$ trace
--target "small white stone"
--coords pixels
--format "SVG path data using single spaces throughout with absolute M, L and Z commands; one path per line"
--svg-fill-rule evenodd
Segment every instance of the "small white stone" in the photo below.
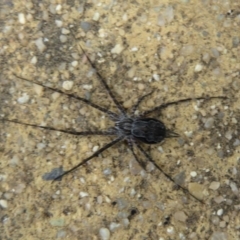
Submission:
M 191 177 L 196 177 L 197 176 L 197 172 L 193 171 L 190 173 Z
M 217 190 L 220 186 L 220 182 L 213 181 L 213 183 L 212 181 L 209 187 L 209 189 L 213 190 Z
M 56 7 L 56 11 L 58 12 L 61 11 L 62 7 L 59 3 Z
M 25 24 L 26 22 L 25 15 L 23 13 L 19 13 L 18 15 L 18 19 L 21 24 Z
M 27 93 L 23 93 L 22 97 L 19 97 L 17 101 L 19 102 L 17 103 L 23 104 L 28 102 L 30 98 L 28 94 Z
M 63 89 L 67 90 L 71 90 L 73 86 L 73 81 L 64 81 L 62 85 Z
M 42 52 L 46 49 L 46 46 L 43 41 L 43 38 L 37 38 L 39 39 L 35 40 L 35 43 L 39 51 Z
M 91 90 L 92 89 L 92 85 L 88 84 L 84 84 L 83 87 L 83 89 L 87 90 Z
M 78 61 L 74 61 L 70 64 L 74 67 L 76 67 L 78 65 Z
M 81 198 L 87 197 L 89 194 L 86 192 L 80 192 L 79 195 Z
M 111 53 L 114 54 L 120 54 L 123 50 L 124 49 L 122 45 L 120 44 L 116 44 L 114 48 L 111 49 Z
M 220 216 L 223 214 L 223 209 L 219 209 L 217 212 L 217 215 Z
M 8 207 L 7 201 L 3 199 L 0 199 L 0 206 L 5 209 Z
M 31 60 L 31 64 L 35 65 L 37 62 L 37 57 L 35 56 L 33 56 Z
M 202 71 L 203 67 L 201 64 L 197 64 L 195 67 L 194 71 L 197 72 L 198 72 Z
M 134 52 L 138 51 L 138 47 L 134 46 L 136 47 L 132 47 L 131 51 Z
M 97 12 L 95 12 L 93 18 L 94 21 L 98 21 L 100 17 L 100 14 Z
M 172 234 L 175 232 L 173 226 L 169 226 L 167 229 L 167 233 Z
M 70 32 L 68 29 L 64 28 L 63 27 L 61 31 L 63 35 L 64 34 L 69 34 Z
M 67 36 L 63 35 L 59 35 L 61 36 L 59 37 L 61 42 L 63 43 L 67 42 Z
M 160 80 L 160 76 L 157 74 L 153 74 L 153 78 L 155 81 L 159 81 Z
M 193 131 L 185 131 L 184 134 L 188 137 L 190 137 L 188 138 L 192 137 L 193 133 Z
M 55 20 L 55 23 L 57 27 L 62 27 L 63 23 L 61 20 Z
M 110 238 L 110 231 L 106 228 L 101 228 L 99 231 L 100 238 L 103 240 L 109 240 Z
M 97 145 L 93 147 L 92 151 L 95 152 L 99 149 L 99 146 Z

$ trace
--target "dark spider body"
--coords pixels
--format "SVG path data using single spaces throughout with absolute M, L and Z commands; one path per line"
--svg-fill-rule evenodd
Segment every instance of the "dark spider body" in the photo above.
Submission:
M 167 130 L 165 126 L 161 121 L 151 118 L 132 118 L 124 117 L 123 119 L 116 123 L 115 128 L 117 131 L 118 135 L 126 136 L 129 139 L 134 140 L 138 140 L 145 143 L 150 144 L 160 143 L 162 141 L 166 138 Z
M 143 99 L 150 95 L 152 93 L 149 93 L 139 98 L 135 105 L 133 107 L 129 116 L 127 115 L 126 111 L 118 101 L 103 78 L 97 70 L 96 73 L 97 76 L 102 85 L 103 85 L 113 101 L 119 112 L 118 114 L 113 112 L 86 99 L 72 94 L 67 93 L 59 89 L 52 88 L 36 82 L 15 75 L 16 77 L 25 81 L 39 85 L 49 90 L 57 92 L 76 100 L 78 100 L 108 115 L 111 120 L 115 123 L 115 126 L 105 131 L 87 131 L 77 132 L 73 130 L 58 129 L 53 127 L 43 126 L 21 122 L 17 120 L 1 119 L 2 121 L 11 122 L 27 126 L 35 127 L 53 131 L 57 131 L 73 135 L 84 136 L 94 135 L 117 136 L 116 138 L 95 152 L 89 157 L 83 160 L 78 164 L 65 172 L 61 172 L 58 176 L 51 177 L 45 180 L 61 180 L 63 176 L 77 169 L 112 146 L 124 140 L 127 140 L 131 151 L 136 160 L 143 169 L 146 169 L 146 163 L 139 159 L 139 158 L 135 151 L 134 146 L 143 154 L 146 159 L 150 162 L 170 180 L 176 184 L 180 188 L 198 201 L 202 202 L 184 187 L 175 182 L 174 179 L 159 166 L 155 162 L 148 153 L 144 150 L 140 144 L 140 142 L 148 144 L 154 144 L 162 142 L 166 138 L 170 138 L 179 136 L 178 134 L 169 130 L 165 127 L 164 123 L 157 119 L 146 117 L 148 115 L 154 112 L 159 111 L 169 106 L 194 100 L 191 98 L 182 99 L 162 104 L 142 113 L 140 116 L 136 116 L 135 113 Z M 194 99 L 197 100 L 212 99 L 217 98 L 225 99 L 228 97 L 220 96 L 214 97 L 198 97 Z M 94 64 L 86 54 L 82 47 L 81 48 L 84 54 L 93 68 L 96 69 Z

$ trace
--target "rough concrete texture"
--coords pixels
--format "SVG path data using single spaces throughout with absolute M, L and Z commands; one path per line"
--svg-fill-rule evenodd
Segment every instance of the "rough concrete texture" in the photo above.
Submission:
M 89 156 L 98 148 L 111 141 L 114 137 L 94 136 L 82 137 L 1 121 L 0 144 L 0 191 L 1 239 L 183 239 L 239 239 L 240 217 L 239 187 L 240 133 L 239 121 L 240 95 L 239 73 L 240 69 L 240 3 L 236 1 L 177 1 L 137 0 L 133 1 L 99 0 L 74 1 L 70 0 L 34 1 L 9 1 L 1 1 L 0 18 L 0 59 L 1 63 L 0 82 L 0 118 L 63 129 L 73 129 L 77 131 L 104 129 L 113 126 L 107 115 L 81 102 L 19 78 L 15 75 L 88 99 L 115 112 L 118 110 L 97 77 L 79 46 L 83 47 L 96 66 L 98 72 L 104 77 L 118 100 L 126 109 L 130 109 L 139 97 L 154 90 L 151 96 L 145 99 L 136 114 L 167 102 L 185 98 L 194 98 L 204 96 L 226 96 L 230 99 L 195 100 L 169 107 L 150 116 L 162 120 L 168 128 L 178 133 L 181 137 L 167 139 L 159 145 L 141 145 L 163 170 L 204 203 L 197 201 L 187 191 L 183 191 L 149 163 L 146 172 L 139 167 L 126 143 L 117 144 L 58 182 L 45 181 L 42 177 L 56 168 L 70 169 Z M 139 159 L 146 161 L 145 157 L 136 149 Z

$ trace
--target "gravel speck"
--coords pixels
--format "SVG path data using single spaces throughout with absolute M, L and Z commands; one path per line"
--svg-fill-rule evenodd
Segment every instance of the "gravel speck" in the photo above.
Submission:
M 217 190 L 220 186 L 220 182 L 213 181 L 213 183 L 212 181 L 209 187 L 209 189 L 213 190 Z
M 102 240 L 106 240 L 110 239 L 110 233 L 109 229 L 105 228 L 100 228 L 99 233 L 100 237 Z
M 3 199 L 0 199 L 0 206 L 5 209 L 8 207 L 7 201 Z
M 26 23 L 25 15 L 23 13 L 19 13 L 18 16 L 19 23 L 24 24 Z
M 67 90 L 71 90 L 73 86 L 73 81 L 64 81 L 62 85 L 63 89 Z
M 116 44 L 114 48 L 111 49 L 111 53 L 114 54 L 120 54 L 123 50 L 124 49 L 122 45 L 120 44 Z
M 205 123 L 204 126 L 207 130 L 208 129 L 212 128 L 214 123 L 214 119 L 212 118 L 208 118 Z
M 46 46 L 43 41 L 43 38 L 37 38 L 39 39 L 35 40 L 35 44 L 40 52 L 43 52 L 46 48 Z
M 17 101 L 19 102 L 17 103 L 24 104 L 28 102 L 30 98 L 28 94 L 27 93 L 23 93 L 22 97 L 19 97 Z

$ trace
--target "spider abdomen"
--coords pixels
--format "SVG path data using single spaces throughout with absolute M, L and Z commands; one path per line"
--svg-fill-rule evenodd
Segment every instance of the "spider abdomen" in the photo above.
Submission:
M 133 121 L 131 131 L 132 136 L 137 139 L 145 143 L 149 144 L 153 144 L 161 142 L 166 136 L 166 130 L 165 126 L 161 121 L 151 118 L 144 118 L 142 119 L 137 119 Z

